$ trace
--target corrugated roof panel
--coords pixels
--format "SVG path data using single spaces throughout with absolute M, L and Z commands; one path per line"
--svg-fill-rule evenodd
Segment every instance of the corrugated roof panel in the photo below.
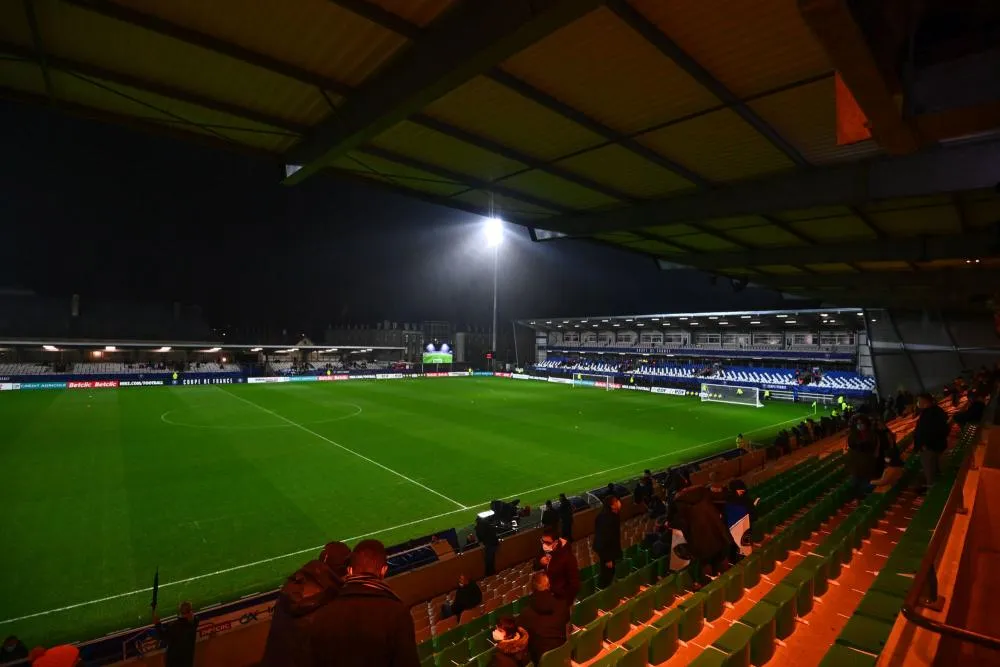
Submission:
M 872 140 L 841 146 L 837 145 L 836 130 L 836 114 L 834 92 L 834 81 L 832 77 L 755 100 L 748 105 L 781 136 L 797 148 L 810 163 L 821 164 L 863 159 L 882 153 L 881 148 Z
M 502 63 L 504 69 L 586 114 L 623 132 L 639 131 L 657 123 L 676 118 L 717 105 L 718 100 L 603 6 Z
M 850 265 L 845 263 L 819 263 L 804 265 L 809 269 L 819 273 L 853 273 L 857 271 Z
M 677 248 L 654 240 L 643 240 L 640 241 L 622 244 L 626 247 L 639 250 L 659 256 L 676 258 L 679 254 Z
M 41 95 L 46 95 L 45 86 L 41 68 L 36 63 L 23 61 L 0 60 L 0 87 L 8 88 L 30 94 Z
M 513 189 L 533 195 L 567 208 L 580 210 L 584 209 L 613 207 L 622 205 L 620 201 L 544 172 L 533 170 L 502 180 L 503 185 Z
M 432 103 L 424 110 L 426 114 L 478 135 L 488 138 L 540 159 L 551 160 L 602 142 L 603 138 L 486 77 L 477 77 Z
M 295 138 L 285 131 L 265 125 L 135 89 L 94 79 L 86 79 L 54 70 L 51 75 L 56 97 L 100 110 L 168 124 L 176 129 L 195 131 L 242 144 L 276 152 L 288 146 Z
M 880 229 L 894 236 L 913 236 L 923 234 L 945 234 L 960 233 L 961 227 L 958 212 L 951 204 L 944 206 L 930 207 L 889 211 L 870 212 L 869 216 L 873 223 Z
M 653 163 L 618 145 L 614 144 L 560 161 L 559 165 L 593 180 L 613 187 L 617 190 L 638 198 L 656 198 L 696 187 L 692 183 L 670 171 Z
M 701 0 L 695 1 L 631 0 L 631 4 L 646 16 L 737 96 L 744 97 L 817 75 L 832 68 L 823 50 L 803 21 L 793 0 Z
M 32 46 L 32 40 L 30 28 L 27 19 L 24 2 L 0 2 L 0 24 L 4 41 L 11 42 L 23 46 Z
M 403 121 L 374 138 L 371 143 L 376 146 L 419 160 L 425 163 L 437 165 L 457 172 L 471 175 L 484 180 L 494 180 L 526 168 L 523 164 L 503 157 L 417 124 L 407 121 Z
M 642 237 L 636 235 L 628 232 L 601 232 L 603 233 L 592 234 L 593 238 L 604 241 L 618 244 L 622 244 L 632 242 L 636 242 L 642 240 Z
M 790 247 L 790 253 L 794 253 L 794 247 L 803 245 L 802 241 L 792 234 L 774 225 L 768 225 L 751 228 L 730 229 L 727 234 L 748 246 L 761 248 L 772 247 Z
M 1000 220 L 1000 198 L 995 197 L 988 199 L 979 199 L 972 201 L 967 201 L 963 203 L 963 211 L 968 225 L 972 227 L 985 227 L 993 224 Z
M 858 268 L 868 271 L 900 271 L 905 272 L 912 271 L 910 263 L 902 261 L 875 261 L 871 262 L 857 262 L 855 263 Z M 873 281 L 877 281 L 877 276 L 873 276 Z
M 950 205 L 953 201 L 950 195 L 932 195 L 928 196 L 901 198 L 883 200 L 870 202 L 864 205 L 864 209 L 871 212 L 915 209 L 917 208 Z
M 492 203 L 499 216 L 510 215 L 515 217 L 541 219 L 552 216 L 555 212 L 520 200 L 495 194 L 492 198 Z M 473 204 L 484 209 L 488 209 L 491 202 L 490 193 L 479 190 L 473 190 L 462 194 L 454 196 L 453 199 Z
M 208 97 L 305 124 L 316 123 L 328 113 L 328 105 L 316 88 L 211 52 L 147 31 L 140 31 L 121 22 L 105 18 L 70 5 L 49 0 L 36 5 L 47 51 L 51 54 L 91 64 Z
M 348 172 L 354 175 L 379 180 L 391 185 L 413 189 L 434 194 L 449 196 L 467 189 L 465 185 L 448 181 L 432 174 L 377 157 L 356 152 L 340 156 L 330 166 Z
M 791 168 L 795 165 L 780 151 L 731 110 L 723 109 L 638 137 L 640 142 L 715 182 L 731 181 Z
M 656 226 L 645 228 L 644 231 L 668 238 L 679 236 L 684 236 L 699 233 L 702 231 L 694 226 L 683 224 L 672 224 L 670 225 Z
M 712 251 L 722 251 L 739 250 L 738 246 L 718 236 L 705 233 L 698 233 L 676 238 L 676 240 L 686 246 L 690 246 L 699 250 Z
M 761 265 L 756 267 L 761 273 L 776 274 L 780 274 L 784 275 L 789 274 L 799 274 L 803 273 L 802 269 L 796 266 L 790 265 Z
M 741 216 L 743 217 L 718 218 L 705 221 L 706 226 L 720 230 L 745 229 L 752 229 L 764 226 L 771 226 L 771 223 L 764 219 L 757 216 Z
M 850 209 L 845 206 L 833 206 L 829 207 L 821 207 L 809 209 L 805 209 L 789 210 L 774 214 L 774 217 L 778 218 L 784 221 L 805 220 L 811 220 L 840 217 L 845 216 L 850 214 Z
M 327 0 L 255 0 L 249 3 L 242 0 L 174 0 L 155 2 L 144 0 L 115 0 L 118 4 L 129 5 L 141 12 L 154 14 L 173 23 L 182 25 L 331 78 L 351 86 L 358 86 L 401 47 L 407 44 L 406 39 L 348 11 Z M 140 30 L 137 34 L 143 40 L 148 33 Z
M 418 26 L 426 26 L 434 20 L 446 9 L 453 5 L 453 0 L 368 0 Z
M 790 226 L 797 231 L 810 238 L 820 242 L 834 242 L 858 239 L 875 239 L 877 235 L 868 226 L 864 221 L 854 215 L 848 215 L 840 217 L 790 222 Z

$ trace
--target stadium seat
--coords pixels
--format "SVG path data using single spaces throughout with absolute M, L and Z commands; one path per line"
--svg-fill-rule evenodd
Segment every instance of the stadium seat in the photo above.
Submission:
M 647 590 L 638 594 L 633 600 L 631 604 L 631 623 L 639 625 L 646 623 L 654 614 L 655 591 L 651 590 Z
M 763 597 L 761 603 L 770 604 L 776 608 L 775 617 L 775 630 L 777 638 L 784 639 L 794 632 L 796 613 L 796 600 L 798 593 L 798 589 L 781 582 L 771 590 L 767 595 Z
M 469 646 L 467 642 L 463 640 L 445 648 L 437 654 L 436 661 L 436 667 L 453 667 L 456 665 L 464 665 L 470 658 Z
M 594 594 L 587 598 L 582 599 L 574 605 L 571 615 L 572 624 L 578 627 L 582 627 L 593 621 L 598 615 L 599 594 Z
M 655 633 L 650 641 L 649 648 L 649 663 L 657 665 L 672 657 L 677 650 L 679 626 L 682 613 L 679 609 L 673 609 L 652 623 Z
M 705 607 L 706 597 L 703 592 L 698 592 L 693 594 L 679 605 L 681 612 L 681 616 L 679 620 L 678 636 L 681 640 L 688 641 L 696 637 L 701 631 L 704 624 L 705 614 Z
M 571 658 L 572 648 L 571 643 L 567 642 L 561 646 L 551 650 L 542 655 L 538 664 L 534 667 L 564 667 L 569 664 Z
M 622 605 L 610 613 L 605 629 L 605 639 L 610 642 L 616 642 L 626 635 L 630 628 L 631 602 Z
M 754 629 L 738 622 L 731 625 L 728 630 L 711 645 L 715 648 L 725 654 L 726 658 L 724 664 L 728 667 L 750 667 L 751 661 L 751 641 L 754 635 Z
M 839 644 L 877 655 L 881 653 L 892 629 L 892 623 L 856 614 L 850 618 L 835 642 Z
M 578 662 L 584 662 L 590 660 L 600 652 L 603 644 L 605 628 L 609 619 L 609 614 L 600 617 L 579 632 L 573 634 L 571 638 L 573 661 Z
M 750 642 L 751 648 L 751 664 L 756 665 L 762 665 L 772 658 L 775 648 L 777 607 L 764 603 L 758 603 L 742 616 L 740 622 L 753 629 L 753 635 Z

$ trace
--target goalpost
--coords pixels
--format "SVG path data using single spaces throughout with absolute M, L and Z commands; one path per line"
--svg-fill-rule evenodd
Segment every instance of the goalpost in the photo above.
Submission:
M 761 398 L 761 389 L 754 387 L 703 383 L 699 394 L 702 402 L 716 402 L 737 405 L 743 405 L 755 407 L 764 407 Z
M 573 387 L 582 386 L 594 386 L 604 388 L 608 391 L 616 389 L 615 379 L 613 375 L 584 373 L 573 373 Z

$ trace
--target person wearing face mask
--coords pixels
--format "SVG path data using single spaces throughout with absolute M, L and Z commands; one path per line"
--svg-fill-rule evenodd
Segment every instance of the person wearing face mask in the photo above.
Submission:
M 375 665 L 390 667 L 420 667 L 420 662 L 417 651 L 413 621 L 408 608 L 383 580 L 389 568 L 384 544 L 376 540 L 363 540 L 357 544 L 352 552 L 344 583 L 336 597 L 316 612 L 310 628 L 310 651 L 313 667 L 367 667 Z
M 593 549 L 601 566 L 598 576 L 598 587 L 605 588 L 610 585 L 614 577 L 616 562 L 622 557 L 620 515 L 621 502 L 616 496 L 606 496 L 602 512 L 596 517 Z
M 532 661 L 538 665 L 542 656 L 547 652 L 565 644 L 567 640 L 567 628 L 569 618 L 566 607 L 558 602 L 551 593 L 548 575 L 544 572 L 535 572 L 531 580 L 532 592 L 527 607 L 522 609 L 516 620 L 516 625 L 528 632 L 528 650 Z
M 932 486 L 937 479 L 940 469 L 940 459 L 947 446 L 947 441 L 951 426 L 948 421 L 948 417 L 944 410 L 937 405 L 930 394 L 925 393 L 918 396 L 917 407 L 919 415 L 913 434 L 914 451 L 919 453 L 925 477 L 927 487 Z
M 851 477 L 854 489 L 858 497 L 863 496 L 869 489 L 870 480 L 877 475 L 877 466 L 876 462 L 877 446 L 875 435 L 871 427 L 871 420 L 865 415 L 859 415 L 853 420 L 847 440 L 847 448 L 846 469 Z
M 554 526 L 549 526 L 544 529 L 541 541 L 543 554 L 538 561 L 540 568 L 545 570 L 548 576 L 553 597 L 558 601 L 568 610 L 572 607 L 580 587 L 579 566 L 572 549 L 565 538 L 560 538 L 558 528 Z
M 496 646 L 490 665 L 494 667 L 524 667 L 530 663 L 530 656 L 528 650 L 529 637 L 527 631 L 523 628 L 518 627 L 513 617 L 506 616 L 499 619 L 492 633 L 492 638 Z

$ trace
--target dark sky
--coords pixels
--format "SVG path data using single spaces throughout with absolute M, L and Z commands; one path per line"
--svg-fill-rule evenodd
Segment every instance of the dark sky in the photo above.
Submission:
M 21 287 L 45 294 L 199 304 L 213 326 L 273 326 L 317 332 L 330 323 L 443 319 L 458 324 L 489 325 L 492 301 L 492 255 L 483 247 L 481 218 L 326 177 L 316 177 L 297 187 L 281 186 L 279 166 L 263 160 L 63 115 L 47 109 L 0 101 L 0 125 L 7 128 L 0 177 L 0 287 Z M 524 317 L 777 307 L 777 294 L 750 290 L 736 295 L 728 285 L 712 286 L 705 275 L 692 272 L 660 272 L 648 258 L 580 241 L 532 243 L 524 229 L 511 226 L 501 252 L 500 319 Z

